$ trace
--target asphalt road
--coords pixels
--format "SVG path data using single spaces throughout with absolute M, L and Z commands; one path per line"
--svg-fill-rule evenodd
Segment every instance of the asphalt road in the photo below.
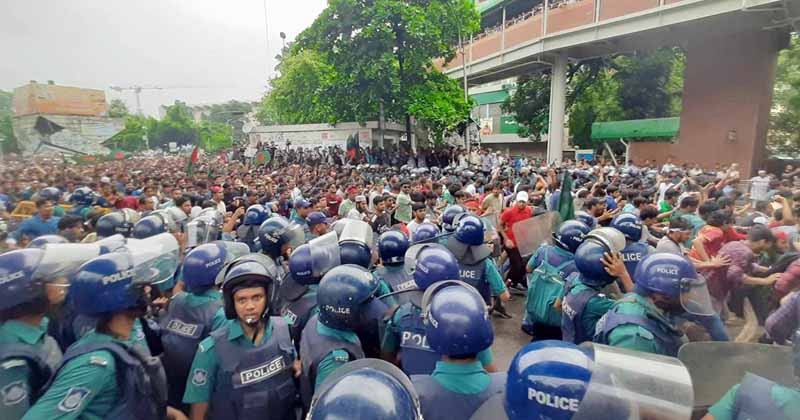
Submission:
M 492 348 L 494 355 L 494 362 L 501 371 L 507 370 L 511 360 L 514 356 L 522 347 L 530 342 L 531 337 L 524 333 L 520 328 L 522 321 L 524 310 L 525 296 L 512 295 L 512 300 L 504 305 L 508 313 L 512 315 L 514 319 L 506 319 L 493 315 L 493 323 L 495 330 L 495 340 Z

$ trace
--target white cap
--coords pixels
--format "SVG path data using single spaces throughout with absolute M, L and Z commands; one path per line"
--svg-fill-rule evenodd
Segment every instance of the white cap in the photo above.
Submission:
M 766 217 L 760 216 L 753 219 L 753 223 L 754 225 L 757 224 L 767 225 L 768 221 Z
M 105 176 L 104 176 L 100 178 L 100 182 L 103 183 L 110 183 L 111 181 L 109 177 Z
M 529 196 L 527 192 L 523 191 L 519 191 L 516 196 L 516 201 L 522 201 L 527 203 L 529 200 Z

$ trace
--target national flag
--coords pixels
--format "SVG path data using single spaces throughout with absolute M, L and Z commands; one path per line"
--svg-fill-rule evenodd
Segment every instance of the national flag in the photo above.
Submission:
M 269 164 L 272 158 L 270 153 L 269 150 L 261 150 L 256 154 L 255 159 L 256 163 L 259 165 L 265 165 Z
M 572 189 L 572 178 L 568 172 L 565 172 L 560 191 L 557 209 L 562 221 L 573 220 L 575 216 L 574 201 L 571 193 Z
M 194 168 L 198 162 L 199 160 L 199 149 L 196 145 L 193 150 L 187 163 L 186 173 L 190 176 L 194 176 Z
M 348 136 L 346 144 L 346 154 L 348 158 L 352 161 L 356 159 L 358 155 L 359 143 L 358 133 Z

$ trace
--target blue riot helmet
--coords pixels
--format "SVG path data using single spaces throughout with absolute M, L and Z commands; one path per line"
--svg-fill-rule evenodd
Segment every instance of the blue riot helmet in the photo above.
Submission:
M 127 241 L 123 235 L 119 234 L 116 234 L 111 236 L 100 239 L 91 243 L 100 247 L 100 253 L 104 254 L 117 251 L 125 246 Z
M 62 193 L 58 188 L 54 187 L 47 187 L 38 192 L 38 198 L 48 200 L 53 202 L 57 204 L 60 201 Z
M 446 280 L 458 280 L 460 277 L 460 270 L 458 261 L 451 251 L 442 245 L 426 243 L 414 245 L 407 251 L 404 264 L 406 273 L 412 276 L 416 285 L 419 290 L 424 290 L 435 283 Z
M 317 294 L 317 300 L 319 308 L 319 321 L 329 327 L 342 330 L 352 330 L 358 325 L 362 313 L 368 310 L 366 306 L 375 303 L 382 304 L 373 297 L 379 286 L 378 280 L 368 271 L 361 266 L 350 264 L 345 264 L 332 269 L 325 274 L 320 282 Z
M 247 208 L 243 220 L 243 224 L 247 226 L 260 226 L 270 216 L 270 212 L 267 207 L 260 204 L 256 204 Z
M 430 348 L 440 354 L 454 356 L 464 356 L 476 354 L 490 347 L 494 339 L 494 332 L 485 302 L 480 293 L 468 284 L 459 281 L 447 282 L 435 284 L 427 289 L 422 299 L 423 317 L 425 324 L 425 332 Z
M 412 239 L 414 243 L 419 243 L 433 240 L 440 234 L 439 229 L 434 224 L 426 222 L 419 225 L 417 229 L 413 234 Z
M 459 219 L 457 227 L 455 231 L 455 238 L 466 245 L 477 246 L 484 244 L 485 240 L 484 233 L 484 222 L 478 217 L 467 214 Z
M 61 244 L 70 243 L 67 239 L 59 235 L 51 234 L 49 235 L 45 235 L 39 236 L 30 241 L 26 248 L 42 248 L 48 244 Z
M 247 288 L 264 287 L 267 300 L 264 310 L 258 317 L 251 320 L 257 322 L 268 314 L 276 292 L 274 285 L 278 279 L 278 269 L 273 260 L 262 254 L 249 254 L 237 258 L 227 264 L 222 273 L 223 279 L 221 285 L 223 297 L 225 315 L 227 319 L 237 319 L 238 317 L 235 309 L 234 296 L 237 291 Z
M 634 284 L 634 291 L 641 296 L 650 296 L 657 294 L 667 298 L 676 304 L 679 300 L 682 309 L 688 313 L 696 315 L 710 315 L 714 314 L 705 279 L 697 273 L 692 263 L 687 259 L 678 255 L 666 253 L 654 253 L 647 256 L 640 261 L 633 276 Z
M 131 209 L 126 209 L 121 210 L 106 214 L 99 218 L 96 224 L 96 232 L 98 237 L 103 238 L 112 236 L 119 233 L 125 237 L 130 237 L 133 230 L 134 226 L 140 219 L 139 213 Z
M 385 265 L 399 265 L 403 263 L 405 254 L 410 245 L 409 241 L 405 234 L 397 230 L 390 230 L 380 235 L 378 242 L 378 249 L 381 262 Z
M 556 246 L 574 254 L 579 246 L 582 244 L 586 236 L 591 230 L 587 225 L 580 221 L 576 220 L 570 220 L 562 223 L 553 234 L 553 239 Z
M 630 241 L 638 242 L 642 238 L 643 227 L 641 219 L 633 213 L 622 213 L 614 218 L 611 223 L 610 227 L 617 229 Z
M 274 258 L 280 257 L 284 251 L 283 247 L 288 246 L 294 248 L 304 243 L 304 234 L 302 226 L 291 222 L 287 218 L 280 216 L 269 218 L 260 225 L 258 232 L 258 237 L 262 252 Z
M 301 245 L 294 249 L 289 259 L 289 270 L 294 280 L 301 285 L 305 285 L 318 284 L 321 278 L 331 269 L 342 264 L 341 259 L 340 248 L 337 237 L 336 232 L 330 232 L 313 239 L 306 244 Z
M 626 245 L 624 236 L 618 230 L 611 228 L 605 227 L 593 230 L 588 234 L 583 242 L 577 249 L 575 253 L 575 261 L 576 267 L 581 274 L 581 281 L 585 284 L 591 287 L 601 288 L 615 281 L 615 277 L 606 272 L 603 262 L 604 253 L 618 253 L 622 251 Z
M 373 232 L 371 227 L 368 223 L 357 220 L 352 220 L 345 225 L 339 238 L 340 251 L 342 264 L 354 264 L 369 269 L 371 264 L 372 258 Z
M 481 409 L 473 419 L 505 419 L 495 414 L 503 408 L 509 420 L 536 420 L 544 418 L 554 420 L 589 420 L 646 419 L 657 413 L 659 418 L 689 419 L 692 413 L 693 393 L 691 378 L 687 370 L 678 359 L 664 356 L 637 352 L 587 342 L 580 346 L 563 341 L 545 340 L 529 344 L 519 351 L 510 363 L 503 402 L 491 417 L 480 415 Z
M 175 207 L 169 207 L 164 209 L 159 209 L 149 214 L 152 215 L 156 215 L 162 218 L 167 229 L 171 233 L 183 231 L 186 224 L 189 220 L 189 218 L 185 212 L 181 208 Z
M 385 361 L 377 359 L 360 359 L 348 363 L 332 372 L 314 393 L 307 420 L 347 419 L 394 420 L 422 420 L 419 399 L 413 384 L 399 368 Z M 368 388 L 365 393 L 365 384 Z
M 137 239 L 143 239 L 168 232 L 168 229 L 163 217 L 155 214 L 151 214 L 142 218 L 135 224 L 131 233 L 131 237 Z
M 246 244 L 226 241 L 217 241 L 200 245 L 188 252 L 185 257 L 181 268 L 182 278 L 187 291 L 194 293 L 200 293 L 213 286 L 221 283 L 220 274 L 227 263 L 238 257 L 249 253 L 249 249 Z
M 576 211 L 575 216 L 576 220 L 581 221 L 591 229 L 595 228 L 597 224 L 596 220 L 593 216 L 588 213 L 584 211 Z
M 456 230 L 458 220 L 461 216 L 463 214 L 467 213 L 467 209 L 460 205 L 453 205 L 446 207 L 442 214 L 442 228 L 447 232 L 452 232 Z
M 79 187 L 74 190 L 70 196 L 69 201 L 75 205 L 84 206 L 90 206 L 94 203 L 95 195 L 93 191 L 88 187 Z

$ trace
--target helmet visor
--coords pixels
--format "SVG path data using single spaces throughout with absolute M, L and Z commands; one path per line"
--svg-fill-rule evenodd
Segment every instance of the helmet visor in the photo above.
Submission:
M 125 247 L 131 256 L 134 269 L 134 282 L 145 284 L 159 284 L 172 279 L 178 266 L 179 245 L 173 234 L 163 233 L 144 239 L 129 239 Z
M 680 301 L 683 308 L 689 314 L 705 316 L 713 315 L 715 313 L 712 304 L 711 298 L 706 285 L 706 279 L 699 274 L 697 278 L 685 278 L 681 279 L 681 290 Z
M 404 272 L 410 277 L 408 278 L 413 278 L 413 275 L 416 268 L 416 263 L 422 251 L 427 248 L 440 248 L 446 250 L 450 252 L 447 248 L 440 244 L 434 243 L 421 243 L 410 246 L 406 252 L 404 258 Z
M 308 242 L 312 261 L 312 277 L 321 277 L 331 269 L 341 264 L 340 253 L 340 248 L 337 236 L 335 232 L 330 232 Z
M 352 241 L 362 243 L 372 248 L 373 244 L 373 232 L 371 226 L 367 223 L 362 221 L 354 220 L 347 223 L 339 237 L 339 242 L 348 241 Z
M 215 240 L 219 237 L 219 232 L 217 226 L 211 218 L 201 217 L 188 223 L 185 230 L 186 234 L 186 248 L 192 248 Z
M 71 244 L 46 244 L 43 248 L 42 258 L 36 270 L 33 275 L 34 278 L 42 279 L 46 282 L 56 285 L 66 285 L 69 279 L 78 269 L 81 265 L 92 258 L 101 255 L 101 247 L 96 244 Z
M 302 245 L 305 241 L 305 234 L 302 225 L 295 223 L 291 223 L 280 236 L 284 243 L 285 244 L 293 248 Z

